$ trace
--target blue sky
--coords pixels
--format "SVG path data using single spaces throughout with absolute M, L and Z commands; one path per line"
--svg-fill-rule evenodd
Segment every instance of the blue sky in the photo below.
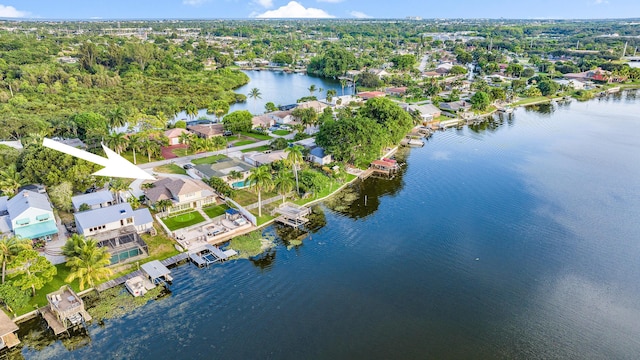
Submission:
M 490 0 L 486 1 L 470 0 L 449 0 L 445 1 L 411 0 L 394 2 L 379 0 L 186 0 L 0 0 L 0 17 L 22 18 L 81 19 L 99 18 L 108 19 L 205 18 L 303 17 L 368 18 L 404 18 L 408 16 L 419 16 L 425 18 L 618 18 L 640 17 L 640 0 Z

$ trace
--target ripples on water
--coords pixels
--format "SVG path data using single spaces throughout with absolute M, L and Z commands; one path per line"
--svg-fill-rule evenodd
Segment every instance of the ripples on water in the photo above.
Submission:
M 640 103 L 622 96 L 605 100 L 538 107 L 538 111 L 521 109 L 493 124 L 436 133 L 423 148 L 397 155 L 407 161 L 402 174 L 391 181 L 376 179 L 352 186 L 352 194 L 324 206 L 326 225 L 307 237 L 299 248 L 289 250 L 282 245 L 259 262 L 236 261 L 202 270 L 188 265 L 174 269 L 173 294 L 124 317 L 90 327 L 91 343 L 71 353 L 59 342 L 40 352 L 24 349 L 27 358 L 263 358 L 525 358 L 530 359 L 602 358 L 635 359 L 640 352 L 640 221 L 640 115 Z

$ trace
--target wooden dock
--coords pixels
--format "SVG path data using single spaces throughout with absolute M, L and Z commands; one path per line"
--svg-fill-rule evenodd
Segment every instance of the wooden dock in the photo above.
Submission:
M 311 210 L 308 208 L 291 203 L 286 203 L 273 210 L 272 215 L 279 214 L 279 216 L 274 220 L 285 225 L 290 226 L 297 228 L 305 225 L 310 220 L 306 216 L 310 214 Z
M 139 276 L 146 277 L 147 275 L 141 270 L 137 270 L 133 272 L 112 280 L 110 280 L 97 286 L 96 285 L 96 290 L 100 292 L 117 286 L 122 285 L 128 280 L 134 277 Z M 168 267 L 176 264 L 189 258 L 189 253 L 183 252 L 167 259 L 160 261 L 163 265 Z

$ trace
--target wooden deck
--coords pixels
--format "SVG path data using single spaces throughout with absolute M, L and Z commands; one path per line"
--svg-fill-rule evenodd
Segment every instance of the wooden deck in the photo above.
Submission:
M 39 313 L 40 312 L 50 328 L 51 328 L 56 336 L 68 330 L 58 319 L 55 314 L 51 311 L 50 305 L 48 305 L 39 309 Z M 92 317 L 83 309 L 81 312 L 83 318 L 85 322 L 91 321 Z
M 112 280 L 110 280 L 95 287 L 99 292 L 124 284 L 128 280 L 132 278 L 137 276 L 141 276 L 146 277 L 146 274 L 142 270 L 138 270 L 133 272 Z M 189 258 L 189 253 L 183 252 L 167 259 L 160 261 L 164 266 L 169 266 L 173 265 Z

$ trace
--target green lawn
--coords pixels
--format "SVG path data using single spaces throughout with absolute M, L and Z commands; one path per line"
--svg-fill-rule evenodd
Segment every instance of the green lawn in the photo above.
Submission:
M 14 309 L 18 315 L 20 315 L 34 310 L 47 304 L 46 295 L 47 294 L 58 290 L 61 286 L 66 284 L 65 279 L 71 271 L 65 264 L 56 264 L 57 274 L 53 277 L 52 281 L 46 284 L 40 289 L 36 291 L 36 295 L 31 298 L 28 305 L 19 309 Z M 74 291 L 79 291 L 79 282 L 76 280 L 70 284 Z
M 259 140 L 268 140 L 272 139 L 272 137 L 268 135 L 264 134 L 260 134 L 251 132 L 241 132 L 241 133 L 243 136 L 253 138 Z
M 169 230 L 173 231 L 203 222 L 205 221 L 204 217 L 200 213 L 196 211 L 192 211 L 175 216 L 170 216 L 162 219 L 162 220 Z
M 255 140 L 244 140 L 242 141 L 238 141 L 234 143 L 234 146 L 240 146 L 252 144 L 256 142 Z
M 186 171 L 181 167 L 177 165 L 173 164 L 167 164 L 159 166 L 153 168 L 154 171 L 159 173 L 176 174 L 181 174 L 185 175 Z
M 323 198 L 331 194 L 343 184 L 334 181 L 325 187 L 315 196 L 307 198 L 299 199 L 293 202 L 299 205 L 303 205 L 313 201 L 319 199 Z M 345 183 L 351 181 L 357 176 L 351 174 L 347 174 L 345 179 Z
M 175 155 L 179 157 L 183 157 L 189 155 L 193 155 L 193 153 L 188 149 L 184 148 L 180 148 L 178 149 L 173 149 L 171 152 Z
M 234 141 L 239 139 L 238 135 L 231 135 L 233 136 L 227 136 L 226 139 L 228 142 Z
M 222 205 L 218 205 L 207 207 L 202 209 L 206 214 L 208 217 L 212 219 L 219 216 L 224 214 L 227 209 L 230 207 L 225 204 L 220 204 Z
M 272 133 L 276 135 L 283 136 L 287 135 L 291 133 L 291 131 L 283 130 L 276 130 L 272 132 Z
M 233 200 L 237 202 L 243 206 L 249 205 L 257 202 L 258 198 L 257 194 L 251 191 L 240 189 L 235 191 L 235 195 L 233 196 Z M 260 197 L 264 200 L 279 195 L 274 193 L 267 193 L 263 192 Z
M 212 164 L 217 162 L 222 159 L 226 158 L 226 156 L 219 154 L 221 155 L 214 155 L 207 157 L 195 159 L 191 161 L 194 164 L 200 165 L 201 164 Z
M 246 149 L 240 151 L 244 153 L 254 151 L 262 152 L 270 149 L 271 148 L 267 145 L 263 145 L 265 146 L 262 146 Z
M 149 162 L 149 160 L 147 154 L 142 152 L 136 152 L 136 159 L 137 163 L 135 164 L 144 164 Z M 119 154 L 123 157 L 133 163 L 133 153 L 130 151 L 126 151 Z M 165 159 L 161 156 L 157 157 L 151 157 L 151 162 L 159 161 Z
M 543 102 L 550 101 L 549 97 L 541 96 L 539 97 L 525 98 L 514 103 L 513 106 L 526 105 L 534 103 L 538 103 Z

